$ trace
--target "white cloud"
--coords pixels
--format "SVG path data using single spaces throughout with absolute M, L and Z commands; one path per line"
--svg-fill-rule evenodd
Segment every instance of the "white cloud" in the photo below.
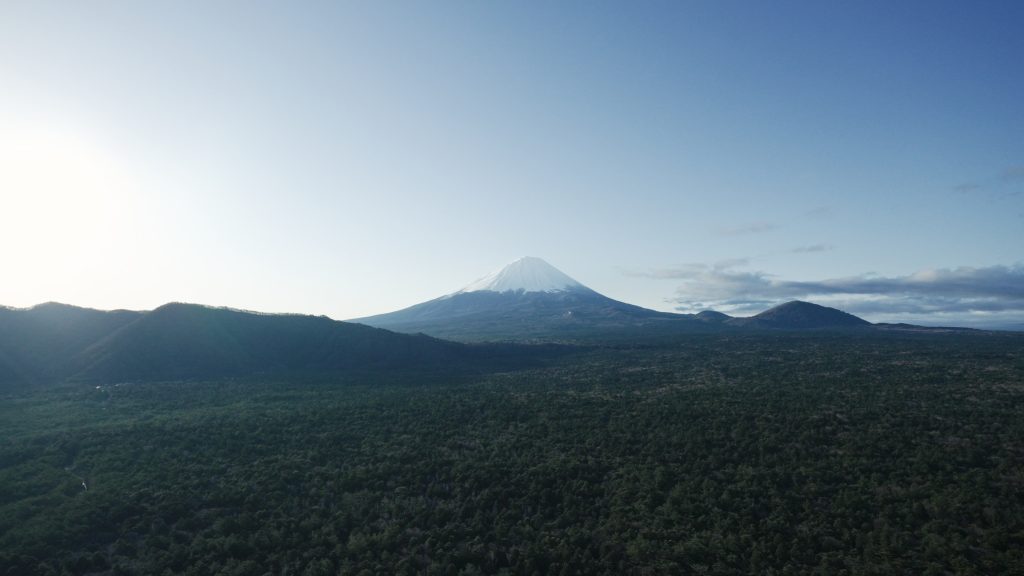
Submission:
M 1024 317 L 1024 265 L 1017 264 L 1012 266 L 964 267 L 949 269 L 926 269 L 904 276 L 888 277 L 866 274 L 848 277 L 808 281 L 785 280 L 763 272 L 737 270 L 730 266 L 694 265 L 672 269 L 652 271 L 649 276 L 682 280 L 675 296 L 669 299 L 681 311 L 692 312 L 710 308 L 737 314 L 755 313 L 786 300 L 803 299 L 838 307 L 852 313 L 868 315 L 880 320 L 943 319 L 978 325 L 1014 324 Z

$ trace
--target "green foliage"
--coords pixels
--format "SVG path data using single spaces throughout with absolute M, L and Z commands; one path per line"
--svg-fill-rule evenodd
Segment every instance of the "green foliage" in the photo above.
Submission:
M 0 399 L 0 575 L 65 574 L 451 574 L 1022 574 L 1024 550 L 1024 341 L 1013 336 L 761 336 L 682 337 L 671 346 L 590 350 L 529 369 L 485 374 L 377 372 L 298 381 L 230 380 L 206 383 L 130 384 L 19 391 Z

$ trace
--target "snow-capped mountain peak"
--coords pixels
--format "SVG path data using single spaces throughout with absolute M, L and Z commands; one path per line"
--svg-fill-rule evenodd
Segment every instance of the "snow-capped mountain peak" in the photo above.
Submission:
M 456 294 L 481 291 L 504 292 L 561 292 L 582 289 L 586 290 L 586 287 L 541 259 L 534 257 L 523 257 L 459 290 Z

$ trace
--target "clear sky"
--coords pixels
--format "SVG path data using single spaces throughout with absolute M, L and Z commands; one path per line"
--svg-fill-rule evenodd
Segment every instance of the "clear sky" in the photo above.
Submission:
M 537 255 L 607 296 L 660 310 L 715 308 L 742 315 L 794 297 L 834 305 L 872 319 L 1001 326 L 1024 321 L 1024 2 L 861 1 L 749 2 L 59 2 L 6 0 L 0 8 L 0 304 L 24 306 L 51 300 L 92 307 L 148 309 L 170 301 L 322 314 L 341 319 L 390 311 L 453 291 L 521 255 Z

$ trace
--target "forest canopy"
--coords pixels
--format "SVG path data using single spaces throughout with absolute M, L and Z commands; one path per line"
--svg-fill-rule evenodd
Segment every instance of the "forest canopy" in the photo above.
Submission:
M 77 385 L 7 392 L 0 403 L 0 574 L 299 574 L 1021 574 L 1024 560 L 1024 348 L 1018 336 L 868 336 L 816 335 L 696 336 L 658 347 L 587 349 L 524 369 L 349 372 L 326 377 Z

